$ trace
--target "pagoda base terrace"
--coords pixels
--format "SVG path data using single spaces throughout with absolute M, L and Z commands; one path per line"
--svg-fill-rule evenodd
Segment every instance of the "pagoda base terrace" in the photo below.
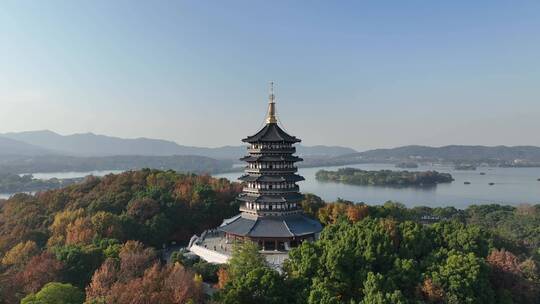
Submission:
M 240 237 L 230 236 L 219 230 L 207 230 L 200 235 L 202 236 L 194 236 L 188 247 L 189 250 L 204 260 L 211 263 L 221 264 L 226 263 L 231 256 L 233 251 L 234 244 L 246 240 Z M 288 256 L 288 252 L 285 250 L 281 250 L 265 248 L 261 248 L 260 252 L 266 259 L 270 266 L 279 269 Z M 275 248 L 276 240 L 273 243 Z

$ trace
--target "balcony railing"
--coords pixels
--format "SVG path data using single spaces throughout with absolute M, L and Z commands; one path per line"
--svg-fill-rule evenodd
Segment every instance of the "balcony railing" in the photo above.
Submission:
M 296 152 L 296 148 L 295 147 L 285 148 L 254 148 L 248 147 L 247 151 L 250 153 L 266 153 L 264 152 L 273 153 L 283 153 L 292 154 Z
M 249 187 L 244 187 L 243 190 L 245 192 L 260 194 L 269 194 L 273 195 L 280 194 L 284 194 L 294 192 L 298 192 L 299 190 L 299 186 L 296 186 L 288 188 L 284 188 L 278 189 L 280 188 L 265 189 L 261 189 Z
M 265 209 L 254 209 L 248 208 L 244 206 L 239 207 L 240 212 L 245 212 L 253 214 L 266 215 L 285 215 L 296 214 L 301 212 L 301 208 L 297 207 L 289 209 L 274 209 L 270 210 L 269 208 Z
M 273 173 L 271 172 L 280 173 L 286 173 L 291 172 L 293 173 L 298 171 L 298 168 L 295 167 L 291 168 L 250 168 L 247 166 L 245 166 L 245 171 L 249 173 Z

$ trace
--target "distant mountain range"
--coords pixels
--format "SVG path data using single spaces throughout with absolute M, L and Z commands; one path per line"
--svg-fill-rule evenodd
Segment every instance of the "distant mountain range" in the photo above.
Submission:
M 123 170 L 147 167 L 182 171 L 215 173 L 239 169 L 233 167 L 233 162 L 238 162 L 238 158 L 246 154 L 246 147 L 242 145 L 213 148 L 184 146 L 171 141 L 145 138 L 128 139 L 88 133 L 82 134 L 62 135 L 49 131 L 32 131 L 26 132 L 0 134 L 0 171 L 15 173 L 69 171 L 113 170 L 114 169 Z M 497 146 L 493 147 L 479 146 L 464 146 L 456 145 L 440 147 L 416 146 L 407 146 L 388 149 L 378 149 L 360 152 L 350 148 L 335 146 L 305 146 L 299 145 L 296 153 L 305 159 L 299 166 L 306 167 L 344 165 L 360 163 L 441 162 L 458 164 L 465 163 L 477 164 L 484 163 L 501 166 L 540 166 L 540 147 L 530 146 Z
M 130 155 L 118 156 L 84 157 L 78 157 L 59 155 L 41 155 L 37 156 L 0 156 L 0 174 L 5 173 L 23 174 L 32 173 L 61 172 L 77 172 L 119 170 L 130 170 L 148 168 L 166 170 L 170 169 L 183 172 L 204 173 L 214 173 L 231 171 L 233 164 L 231 160 L 217 160 L 209 157 L 188 155 L 164 156 L 134 156 Z
M 333 157 L 330 161 L 337 163 L 385 162 L 410 161 L 451 162 L 455 163 L 464 162 L 470 162 L 477 163 L 484 162 L 494 164 L 527 163 L 540 163 L 540 147 L 532 146 L 480 146 L 452 145 L 440 147 L 433 147 L 412 145 L 388 149 L 377 149 Z
M 0 156 L 11 155 L 31 156 L 40 155 L 47 155 L 53 153 L 48 150 L 41 147 L 30 144 L 9 138 L 4 137 L 0 137 Z
M 61 135 L 51 131 L 45 130 L 43 131 L 35 131 L 0 134 L 0 155 L 14 154 L 19 155 L 62 155 L 86 157 L 132 155 L 153 156 L 196 155 L 219 159 L 237 159 L 246 153 L 246 147 L 241 145 L 212 148 L 180 145 L 172 141 L 144 138 L 127 139 L 90 133 L 67 135 Z M 339 146 L 304 146 L 300 145 L 296 148 L 299 154 L 305 157 L 332 157 L 358 152 L 353 149 Z

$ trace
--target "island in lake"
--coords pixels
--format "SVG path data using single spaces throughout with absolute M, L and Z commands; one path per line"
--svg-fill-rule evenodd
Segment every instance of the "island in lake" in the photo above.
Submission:
M 413 172 L 407 171 L 393 171 L 389 170 L 369 171 L 353 168 L 342 168 L 335 171 L 319 170 L 316 174 L 316 179 L 320 181 L 326 181 L 337 182 L 356 185 L 394 186 L 400 187 L 405 186 L 433 186 L 440 183 L 449 183 L 454 180 L 450 173 L 440 173 L 436 171 Z
M 83 178 L 57 179 L 58 178 L 46 179 L 48 180 L 34 178 L 31 174 L 23 175 L 14 174 L 10 173 L 0 173 L 0 193 L 30 192 L 42 191 L 44 190 L 55 189 L 67 186 L 83 180 Z

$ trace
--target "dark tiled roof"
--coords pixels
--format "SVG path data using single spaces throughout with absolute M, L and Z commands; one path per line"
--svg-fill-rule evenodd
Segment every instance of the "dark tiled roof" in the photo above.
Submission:
M 247 202 L 260 202 L 277 203 L 296 202 L 301 201 L 303 197 L 302 194 L 295 192 L 279 195 L 252 195 L 244 193 L 240 194 L 238 197 L 239 200 Z
M 238 218 L 230 222 L 219 227 L 220 230 L 237 235 L 248 235 L 251 230 L 255 224 L 256 221 L 251 219 L 247 219 L 242 217 L 238 217 Z
M 302 141 L 295 137 L 288 134 L 283 130 L 275 123 L 268 123 L 258 132 L 254 135 L 243 139 L 242 141 L 250 143 L 263 142 L 285 142 L 294 143 Z
M 289 230 L 287 226 L 282 218 L 258 218 L 248 235 L 252 237 L 289 237 L 294 236 Z
M 313 233 L 314 229 L 320 229 L 316 231 L 318 232 L 322 230 L 321 223 L 306 216 L 302 216 L 300 217 L 291 217 L 286 220 L 287 225 L 290 231 L 295 235 L 303 235 Z
M 237 178 L 240 180 L 247 182 L 259 181 L 260 182 L 294 182 L 306 180 L 301 176 L 296 174 L 280 175 L 251 175 L 247 174 Z
M 219 228 L 222 231 L 236 235 L 254 237 L 291 237 L 307 235 L 317 233 L 321 231 L 322 227 L 320 223 L 301 214 L 295 214 L 297 215 L 281 216 L 273 216 L 252 218 L 250 217 L 241 215 L 225 221 Z
M 296 156 L 288 155 L 259 155 L 257 156 L 253 155 L 249 155 L 239 159 L 242 161 L 250 162 L 257 161 L 266 161 L 273 162 L 290 161 L 295 162 L 304 160 L 301 158 Z

